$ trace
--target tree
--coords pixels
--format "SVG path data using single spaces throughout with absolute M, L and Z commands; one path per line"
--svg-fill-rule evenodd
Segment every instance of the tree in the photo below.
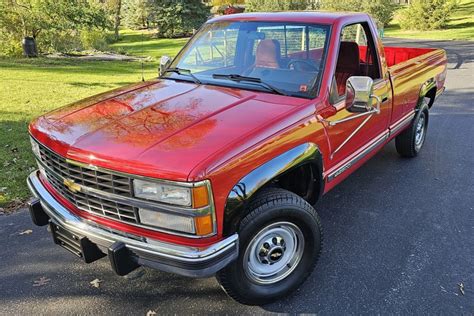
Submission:
M 30 37 L 37 39 L 41 36 L 42 44 L 49 45 L 48 42 L 57 40 L 58 36 L 62 35 L 66 38 L 78 33 L 82 29 L 105 29 L 110 25 L 107 16 L 107 12 L 98 4 L 92 1 L 82 0 L 0 0 L 0 46 L 10 45 L 14 42 L 19 43 L 23 37 Z M 9 44 L 4 43 L 5 38 L 9 40 Z
M 413 0 L 407 8 L 400 13 L 400 24 L 403 30 L 430 30 L 441 29 L 445 27 L 449 21 L 449 17 L 457 3 L 451 0 Z
M 260 12 L 269 11 L 279 11 L 300 10 L 315 9 L 315 6 L 317 6 L 317 1 L 311 0 L 281 0 L 277 1 L 271 0 L 246 0 L 246 12 L 253 12 L 262 11 Z
M 200 1 L 194 0 L 162 0 L 157 1 L 156 22 L 158 28 L 158 32 L 160 36 L 171 38 L 174 37 L 187 36 L 192 34 L 193 30 L 198 29 L 207 19 L 210 13 L 209 8 Z
M 113 24 L 114 34 L 115 41 L 119 39 L 119 29 L 121 24 L 122 16 L 122 0 L 95 0 L 100 2 L 104 1 L 104 6 L 108 13 Z
M 119 29 L 121 21 L 121 13 L 122 1 L 120 0 L 116 0 L 115 14 L 114 25 L 114 30 L 115 40 L 118 40 L 119 38 Z
M 158 6 L 158 0 L 123 0 L 123 12 L 122 16 L 125 23 L 128 27 L 138 29 L 151 27 L 155 22 L 156 18 L 156 14 Z

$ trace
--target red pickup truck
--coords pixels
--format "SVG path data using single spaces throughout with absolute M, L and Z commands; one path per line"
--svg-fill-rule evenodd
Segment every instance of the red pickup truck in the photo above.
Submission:
M 39 168 L 28 177 L 28 186 L 35 197 L 29 205 L 34 224 L 49 226 L 55 242 L 88 262 L 107 256 L 115 273 L 123 276 L 141 265 L 192 277 L 216 276 L 225 291 L 237 301 L 248 304 L 265 304 L 288 294 L 299 286 L 313 270 L 321 250 L 322 232 L 320 220 L 312 205 L 394 138 L 400 156 L 416 157 L 425 141 L 430 108 L 444 89 L 447 61 L 444 50 L 383 46 L 374 24 L 368 15 L 306 12 L 239 14 L 215 18 L 205 23 L 173 60 L 162 58 L 159 78 L 98 95 L 58 109 L 34 120 L 29 127 L 32 146 Z

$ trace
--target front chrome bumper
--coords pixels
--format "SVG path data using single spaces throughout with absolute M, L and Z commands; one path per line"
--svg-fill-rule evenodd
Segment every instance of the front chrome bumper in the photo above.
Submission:
M 148 238 L 131 235 L 127 233 L 100 226 L 94 222 L 82 218 L 72 213 L 56 200 L 46 189 L 38 177 L 38 171 L 34 171 L 27 179 L 28 186 L 33 195 L 37 198 L 43 211 L 53 223 L 72 233 L 86 237 L 111 259 L 112 267 L 120 274 L 115 268 L 114 261 L 121 257 L 112 256 L 111 252 L 118 244 L 122 248 L 126 248 L 129 255 L 123 260 L 130 260 L 135 264 L 192 277 L 206 277 L 211 276 L 237 258 L 238 254 L 238 235 L 236 234 L 205 248 L 189 247 L 167 243 Z

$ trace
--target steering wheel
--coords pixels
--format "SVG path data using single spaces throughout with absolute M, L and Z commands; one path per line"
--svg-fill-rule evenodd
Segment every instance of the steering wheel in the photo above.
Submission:
M 288 64 L 288 69 L 293 69 L 299 71 L 318 71 L 319 69 L 320 68 L 311 63 L 307 61 L 303 60 L 291 60 Z

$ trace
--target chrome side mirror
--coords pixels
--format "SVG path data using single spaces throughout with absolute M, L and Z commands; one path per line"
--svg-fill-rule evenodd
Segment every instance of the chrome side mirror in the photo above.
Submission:
M 167 68 L 169 68 L 170 64 L 171 64 L 172 60 L 169 56 L 163 55 L 160 60 L 159 71 L 159 75 L 162 76 Z
M 373 109 L 372 105 L 373 89 L 373 81 L 370 77 L 360 76 L 352 76 L 347 80 L 346 87 L 346 93 L 345 106 L 348 111 L 353 112 L 359 113 L 371 111 Z
M 370 116 L 380 113 L 381 99 L 377 96 L 373 94 L 373 81 L 370 77 L 358 76 L 351 76 L 346 83 L 346 91 L 345 108 L 350 112 L 355 112 L 356 114 L 339 120 L 331 121 L 325 121 L 331 126 L 333 126 L 348 121 L 364 116 Z M 376 106 L 372 107 L 372 99 L 376 99 Z

